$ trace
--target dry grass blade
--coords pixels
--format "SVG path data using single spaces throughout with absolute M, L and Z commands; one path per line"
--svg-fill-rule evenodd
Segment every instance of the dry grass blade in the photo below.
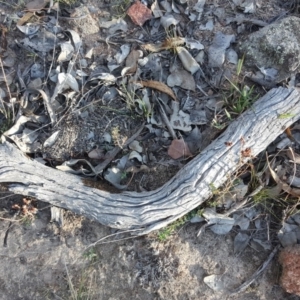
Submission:
M 54 110 L 50 101 L 50 97 L 42 90 L 40 89 L 36 90 L 41 94 L 44 101 L 45 105 L 47 108 L 51 121 L 52 125 L 53 125 L 57 122 L 57 118 Z
M 17 25 L 20 26 L 24 25 L 25 23 L 29 21 L 34 14 L 33 12 L 26 12 L 28 13 L 24 14 L 24 16 L 18 20 Z
M 294 163 L 299 164 L 300 164 L 300 155 L 296 153 L 290 148 L 286 150 L 286 153 L 289 159 L 291 159 Z
M 12 114 L 13 116 L 12 117 L 14 122 L 15 115 L 14 108 L 14 104 L 12 102 L 12 98 L 9 86 L 7 80 L 3 65 L 2 59 L 0 56 L 0 62 L 1 70 L 3 74 L 4 79 L 9 96 L 12 106 Z M 3 105 L 4 112 L 3 112 L 6 118 L 10 117 L 9 116 L 8 112 L 5 109 L 4 103 L 2 98 L 0 96 L 2 107 Z
M 148 51 L 153 52 L 159 52 L 165 50 L 176 48 L 176 47 L 184 44 L 185 42 L 184 38 L 176 37 L 174 38 L 170 38 L 161 43 L 155 44 L 147 44 L 143 45 L 143 48 Z
M 279 186 L 282 190 L 291 195 L 296 197 L 300 197 L 300 189 L 293 188 L 289 185 L 281 180 L 274 170 L 271 168 L 267 155 L 267 161 L 268 167 L 272 176 L 275 181 Z
M 146 81 L 137 81 L 137 83 L 139 83 L 143 85 L 144 87 L 148 87 L 154 89 L 155 89 L 168 95 L 176 101 L 178 101 L 175 95 L 171 89 L 165 84 L 161 82 L 150 80 Z

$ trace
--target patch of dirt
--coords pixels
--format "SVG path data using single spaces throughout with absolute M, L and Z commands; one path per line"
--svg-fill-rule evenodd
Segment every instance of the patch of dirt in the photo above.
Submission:
M 89 220 L 66 211 L 62 228 L 50 222 L 50 209 L 45 203 L 38 202 L 39 213 L 33 221 L 14 222 L 8 234 L 7 247 L 1 247 L 1 273 L 0 277 L 1 291 L 0 299 L 134 299 L 237 299 L 246 299 L 291 300 L 296 298 L 283 292 L 278 285 L 280 266 L 275 262 L 270 265 L 261 277 L 242 293 L 229 298 L 223 293 L 213 292 L 203 281 L 204 277 L 213 274 L 221 275 L 227 278 L 229 292 L 237 287 L 250 277 L 268 256 L 268 251 L 257 251 L 248 247 L 241 255 L 237 256 L 233 254 L 233 242 L 234 234 L 223 236 L 217 236 L 208 230 L 199 238 L 196 237 L 200 225 L 186 225 L 166 240 L 161 242 L 155 233 L 144 237 L 127 239 L 123 241 L 106 243 L 107 239 L 103 239 L 103 243 L 87 249 L 89 245 L 107 236 L 115 233 L 115 231 Z M 1 241 L 3 241 L 9 222 L 2 219 L 0 223 L 1 231 Z M 5 201 L 12 204 L 12 200 L 2 200 L 2 206 Z M 123 238 L 120 233 L 117 238 Z

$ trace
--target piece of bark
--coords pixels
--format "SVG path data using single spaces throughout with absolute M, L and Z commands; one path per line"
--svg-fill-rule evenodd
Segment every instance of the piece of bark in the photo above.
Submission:
M 13 145 L 5 143 L 0 146 L 0 182 L 7 182 L 9 190 L 15 193 L 35 197 L 40 200 L 62 207 L 96 220 L 105 225 L 123 230 L 132 229 L 137 229 L 136 234 L 144 234 L 163 227 L 191 211 L 209 198 L 212 194 L 214 189 L 220 187 L 228 179 L 230 175 L 250 159 L 260 153 L 288 127 L 300 118 L 300 95 L 296 90 L 281 88 L 281 87 L 270 91 L 237 119 L 231 123 L 225 131 L 196 157 L 186 165 L 169 181 L 161 187 L 154 191 L 138 193 L 134 192 L 124 192 L 120 194 L 113 194 L 85 186 L 79 177 L 50 168 L 30 159 L 23 154 Z M 287 118 L 280 118 L 284 115 L 291 116 Z

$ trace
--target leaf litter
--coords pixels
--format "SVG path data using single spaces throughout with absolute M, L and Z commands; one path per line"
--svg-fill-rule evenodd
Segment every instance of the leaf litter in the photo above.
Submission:
M 137 1 L 126 11 L 131 20 L 122 17 L 112 18 L 101 17 L 99 21 L 101 36 L 100 43 L 107 47 L 104 53 L 97 53 L 96 47 L 87 47 L 77 31 L 63 26 L 56 14 L 43 10 L 49 1 L 32 1 L 26 5 L 32 17 L 42 12 L 43 17 L 50 17 L 44 28 L 23 18 L 19 19 L 17 26 L 21 37 L 16 40 L 16 45 L 35 58 L 34 63 L 23 65 L 14 82 L 12 75 L 14 61 L 5 61 L 5 72 L 1 75 L 10 86 L 13 82 L 18 86 L 19 105 L 15 105 L 17 110 L 13 126 L 2 134 L 2 140 L 14 141 L 21 151 L 33 154 L 37 159 L 41 154 L 45 162 L 54 161 L 54 166 L 61 170 L 92 177 L 98 176 L 105 179 L 119 189 L 136 190 L 133 179 L 129 180 L 128 172 L 138 179 L 138 172 L 155 172 L 157 161 L 170 167 L 174 164 L 176 170 L 188 159 L 202 150 L 205 130 L 212 124 L 223 105 L 219 92 L 225 78 L 222 74 L 226 68 L 232 73 L 238 63 L 238 55 L 234 47 L 237 33 L 246 31 L 249 23 L 258 26 L 267 26 L 252 17 L 256 7 L 255 1 L 233 1 L 233 5 L 245 14 L 238 13 L 227 19 L 221 6 L 212 12 L 204 0 L 199 0 L 191 7 L 187 1 L 152 1 L 146 5 Z M 250 183 L 245 180 L 246 184 L 235 185 L 219 202 L 216 209 L 205 209 L 200 220 L 216 234 L 227 234 L 234 229 L 238 232 L 234 241 L 234 253 L 240 253 L 252 243 L 267 249 L 269 240 L 259 234 L 267 213 L 260 202 L 256 209 L 250 206 L 255 196 L 248 193 Z M 264 189 L 275 184 L 277 189 L 298 198 L 300 193 L 297 187 L 297 175 L 294 169 L 298 154 L 291 149 L 281 153 L 283 159 L 274 167 L 266 160 L 267 169 L 258 176 Z M 287 207 L 287 216 L 277 236 L 283 246 L 299 243 L 299 229 L 298 214 L 290 212 Z M 258 67 L 257 78 L 273 82 L 278 70 L 267 67 Z M 219 29 L 222 22 L 228 25 L 236 23 L 237 32 L 227 27 L 225 32 Z M 5 91 L 3 95 L 5 109 L 12 107 Z M 298 144 L 282 134 L 282 141 L 287 139 L 294 149 Z M 263 182 L 269 173 L 275 182 Z M 148 35 L 156 23 L 157 28 L 153 36 Z M 149 186 L 139 184 L 140 190 L 148 190 Z M 280 163 L 285 171 L 278 174 Z M 130 21 L 140 26 L 137 31 Z M 59 141 L 67 135 L 69 139 Z M 73 143 L 82 140 L 81 145 Z M 211 39 L 205 37 L 210 34 Z

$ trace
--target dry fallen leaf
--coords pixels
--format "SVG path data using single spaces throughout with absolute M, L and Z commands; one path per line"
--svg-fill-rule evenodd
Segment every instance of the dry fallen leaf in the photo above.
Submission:
M 168 95 L 176 101 L 177 101 L 177 99 L 175 95 L 171 89 L 165 84 L 161 82 L 150 80 L 148 81 L 140 81 L 136 82 L 139 83 L 143 85 L 144 87 L 148 87 L 154 89 L 155 89 Z
M 123 77 L 124 76 L 129 73 L 131 74 L 136 72 L 138 63 L 138 59 L 139 59 L 141 54 L 140 51 L 136 50 L 132 50 L 128 56 L 127 55 L 125 66 L 126 64 L 125 69 L 124 67 L 121 73 Z
M 46 4 L 51 0 L 33 0 L 35 1 L 30 1 L 32 2 L 27 3 L 26 7 L 28 11 L 37 11 L 42 9 L 45 8 Z
M 195 81 L 193 76 L 185 70 L 181 69 L 177 69 L 170 74 L 167 79 L 167 83 L 169 87 L 179 86 L 184 89 L 189 90 L 195 91 L 196 85 Z
M 188 157 L 192 156 L 187 144 L 185 143 L 183 139 L 174 139 L 169 147 L 168 151 L 168 155 L 174 159 L 177 159 L 183 157 Z

